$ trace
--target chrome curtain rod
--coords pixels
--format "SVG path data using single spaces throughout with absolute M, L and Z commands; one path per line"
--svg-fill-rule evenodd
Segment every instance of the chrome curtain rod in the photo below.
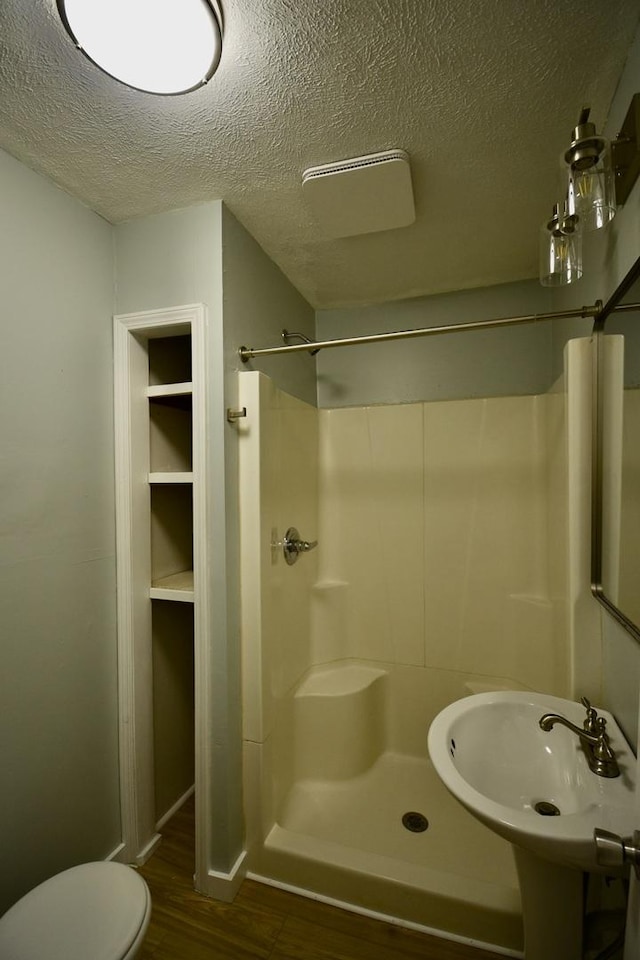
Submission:
M 542 313 L 480 321 L 397 331 L 386 333 L 320 341 L 256 349 L 241 346 L 238 352 L 241 360 L 245 363 L 253 358 L 281 354 L 304 352 L 316 352 L 323 349 L 422 337 L 453 332 L 468 331 L 529 323 L 553 319 L 583 318 L 596 317 L 602 309 L 602 300 L 592 305 L 573 310 Z M 628 304 L 614 309 L 639 310 L 640 304 Z

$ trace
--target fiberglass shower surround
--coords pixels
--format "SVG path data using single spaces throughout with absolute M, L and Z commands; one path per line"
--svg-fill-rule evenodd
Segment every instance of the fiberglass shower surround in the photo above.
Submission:
M 546 454 L 552 438 L 562 430 L 563 393 L 319 410 L 279 391 L 262 373 L 240 373 L 241 404 L 247 408 L 247 428 L 240 437 L 245 728 L 249 868 L 253 875 L 298 887 L 338 901 L 483 942 L 518 950 L 522 934 L 517 879 L 508 845 L 469 817 L 446 793 L 427 759 L 426 732 L 433 717 L 452 700 L 488 689 L 563 686 L 554 652 L 555 592 L 544 517 L 559 480 Z M 273 548 L 292 521 L 320 544 L 293 567 Z M 402 824 L 406 813 L 424 815 L 429 829 L 415 834 Z

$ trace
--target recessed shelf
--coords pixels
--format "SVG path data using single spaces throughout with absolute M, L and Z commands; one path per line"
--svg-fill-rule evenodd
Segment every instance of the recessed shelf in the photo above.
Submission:
M 193 485 L 186 483 L 159 483 L 150 486 L 150 547 L 151 569 L 148 582 L 155 586 L 162 580 L 193 569 L 193 505 L 192 501 Z
M 164 394 L 149 398 L 149 435 L 150 473 L 190 473 L 193 467 L 192 448 L 192 396 L 189 392 L 177 394 Z
M 147 387 L 146 391 L 146 395 L 150 398 L 177 396 L 192 394 L 193 390 L 191 381 L 171 384 L 160 384 Z
M 148 482 L 151 484 L 189 484 L 193 483 L 193 472 L 150 472 L 148 475 Z
M 148 382 L 150 386 L 184 383 L 192 380 L 191 335 L 186 335 L 152 338 L 148 339 L 149 378 Z
M 149 594 L 152 599 L 169 600 L 194 603 L 194 593 L 193 570 L 187 570 L 168 576 L 153 581 L 150 588 Z

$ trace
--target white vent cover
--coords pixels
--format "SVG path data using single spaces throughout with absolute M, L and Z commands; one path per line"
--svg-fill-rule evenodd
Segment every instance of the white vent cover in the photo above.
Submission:
M 303 194 L 313 212 L 319 232 L 324 240 L 393 229 L 406 226 L 415 221 L 415 211 L 408 154 L 401 150 L 392 150 L 311 168 L 304 172 L 302 182 Z

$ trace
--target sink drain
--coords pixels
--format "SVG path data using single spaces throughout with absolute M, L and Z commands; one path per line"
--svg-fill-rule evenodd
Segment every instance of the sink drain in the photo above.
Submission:
M 426 831 L 428 827 L 428 819 L 418 812 L 411 811 L 406 813 L 402 817 L 402 822 L 404 827 L 411 832 L 418 833 Z
M 540 801 L 534 804 L 534 810 L 539 814 L 543 816 L 559 816 L 561 813 L 560 809 L 554 804 L 548 801 Z

